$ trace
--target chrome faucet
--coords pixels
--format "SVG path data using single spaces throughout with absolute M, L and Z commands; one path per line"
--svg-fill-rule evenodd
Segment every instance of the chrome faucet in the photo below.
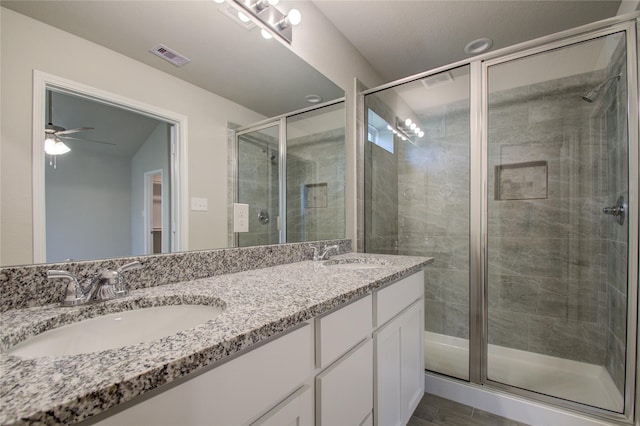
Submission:
M 334 245 L 328 246 L 325 245 L 321 252 L 319 247 L 313 246 L 309 245 L 311 246 L 309 247 L 313 249 L 313 261 L 327 260 L 329 259 L 329 255 L 330 251 L 334 250 L 337 252 L 339 251 L 339 247 L 338 245 Z
M 135 261 L 126 264 L 114 271 L 106 269 L 100 271 L 84 285 L 71 273 L 63 270 L 50 270 L 46 272 L 49 279 L 67 279 L 69 282 L 66 288 L 64 298 L 62 302 L 62 306 L 74 306 L 124 297 L 128 295 L 128 286 L 124 278 L 123 273 L 131 270 L 142 268 L 142 263 Z

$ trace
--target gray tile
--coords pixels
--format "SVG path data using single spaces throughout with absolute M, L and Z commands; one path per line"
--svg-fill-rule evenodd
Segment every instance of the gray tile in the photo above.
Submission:
M 472 417 L 474 419 L 477 421 L 482 421 L 481 425 L 494 426 L 526 426 L 526 424 L 513 420 L 509 419 L 478 409 L 474 409 Z
M 407 426 L 431 426 L 436 425 L 436 424 L 418 417 L 414 416 L 412 416 L 407 424 Z
M 445 426 L 528 426 L 525 424 L 508 419 L 462 404 L 430 394 L 425 394 L 414 413 L 408 424 L 414 426 L 438 425 Z

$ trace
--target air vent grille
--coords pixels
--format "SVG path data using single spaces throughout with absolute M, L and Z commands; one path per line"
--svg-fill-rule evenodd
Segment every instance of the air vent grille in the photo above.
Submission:
M 190 62 L 190 59 L 189 59 L 167 47 L 161 44 L 159 44 L 148 51 L 166 60 L 176 66 L 180 67 Z

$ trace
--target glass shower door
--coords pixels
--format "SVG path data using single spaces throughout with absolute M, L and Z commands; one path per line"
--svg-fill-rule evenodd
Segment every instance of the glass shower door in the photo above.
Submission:
M 425 369 L 469 381 L 469 306 L 470 284 L 469 227 L 470 191 L 470 66 L 462 66 L 383 90 L 366 96 L 368 140 L 365 144 L 365 251 L 375 253 L 426 256 L 434 257 L 434 261 L 425 270 Z
M 237 174 L 237 203 L 249 204 L 249 231 L 237 233 L 237 246 L 241 247 L 279 243 L 279 180 L 279 124 L 275 123 L 262 128 L 241 133 L 237 135 Z
M 628 223 L 624 216 L 628 195 L 628 166 L 626 48 L 624 32 L 611 35 L 544 52 L 487 65 L 488 99 L 487 262 L 486 266 L 488 317 L 487 380 L 619 413 L 624 411 L 627 298 L 627 257 Z

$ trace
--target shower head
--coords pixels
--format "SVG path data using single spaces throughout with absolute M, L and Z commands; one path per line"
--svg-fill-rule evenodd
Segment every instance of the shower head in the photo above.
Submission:
M 608 78 L 599 84 L 594 88 L 582 96 L 582 100 L 591 103 L 595 101 L 600 95 L 604 91 L 603 89 L 612 81 L 620 79 L 621 75 L 619 74 Z

